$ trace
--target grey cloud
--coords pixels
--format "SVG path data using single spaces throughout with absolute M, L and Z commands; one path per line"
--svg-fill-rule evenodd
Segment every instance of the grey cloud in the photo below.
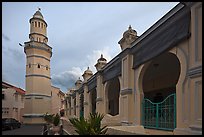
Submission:
M 58 74 L 53 74 L 52 77 L 51 81 L 53 85 L 56 85 L 62 87 L 61 91 L 62 90 L 68 90 L 66 89 L 70 88 L 74 86 L 74 84 L 79 77 L 81 77 L 82 71 L 81 69 L 77 67 L 73 67 L 72 70 L 62 72 Z
M 7 41 L 10 41 L 10 38 L 4 34 L 2 32 L 2 38 Z
M 67 70 L 62 72 L 58 74 L 53 74 L 52 77 L 52 84 L 57 86 L 67 91 L 68 88 L 70 88 L 74 87 L 74 84 L 79 77 L 80 77 L 81 80 L 83 80 L 82 75 L 87 68 L 88 66 L 93 73 L 93 75 L 96 71 L 95 64 L 100 57 L 102 53 L 105 59 L 106 57 L 107 61 L 110 61 L 111 57 L 110 52 L 109 53 L 110 49 L 109 47 L 105 47 L 101 50 L 94 50 L 91 52 L 85 57 L 84 58 L 84 65 L 76 67 L 72 67 L 72 69 L 71 70 Z
M 3 52 L 2 53 L 7 56 L 7 58 L 6 57 L 5 60 L 9 60 L 7 59 L 9 57 L 10 58 L 12 58 L 15 62 L 19 62 L 22 63 L 22 61 L 25 57 L 22 49 L 22 51 L 17 50 L 17 49 L 4 46 L 3 47 L 3 51 L 2 49 Z

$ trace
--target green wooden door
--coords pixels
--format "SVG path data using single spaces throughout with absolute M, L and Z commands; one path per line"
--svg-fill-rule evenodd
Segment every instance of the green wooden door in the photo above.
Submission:
M 168 97 L 161 102 L 158 103 L 154 103 L 149 100 L 150 99 L 144 98 L 142 105 L 143 105 L 143 109 L 142 122 L 144 127 L 149 128 L 153 128 L 167 130 L 174 130 L 176 127 L 176 95 L 175 93 L 168 96 Z

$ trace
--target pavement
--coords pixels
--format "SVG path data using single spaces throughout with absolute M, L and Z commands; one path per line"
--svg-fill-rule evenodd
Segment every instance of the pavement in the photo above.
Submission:
M 73 126 L 69 120 L 63 120 L 63 130 L 69 135 L 78 135 L 78 133 L 74 130 L 77 128 L 73 127 Z
M 2 131 L 2 135 L 42 135 L 42 130 L 43 126 L 42 124 L 38 124 L 32 125 L 24 124 L 22 125 L 21 126 L 21 127 L 16 129 L 10 130 Z

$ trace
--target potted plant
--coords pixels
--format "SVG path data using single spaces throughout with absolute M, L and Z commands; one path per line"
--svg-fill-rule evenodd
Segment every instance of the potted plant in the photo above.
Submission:
M 47 113 L 44 115 L 44 119 L 48 124 L 52 124 L 53 123 L 53 119 L 54 115 L 53 113 L 52 115 Z

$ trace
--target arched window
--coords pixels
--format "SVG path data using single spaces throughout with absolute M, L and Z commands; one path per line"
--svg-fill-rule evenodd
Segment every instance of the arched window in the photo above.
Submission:
M 40 22 L 38 22 L 38 27 L 40 27 Z
M 31 68 L 31 64 L 29 62 L 29 68 Z
M 35 22 L 35 27 L 37 27 L 37 22 Z
M 34 27 L 34 22 L 32 22 L 32 26 Z
M 41 28 L 43 28 L 43 23 L 41 23 Z
M 39 37 L 39 42 L 41 42 L 41 39 Z
M 46 66 L 46 70 L 48 70 L 48 66 Z
M 39 63 L 37 67 L 40 68 L 40 64 Z

